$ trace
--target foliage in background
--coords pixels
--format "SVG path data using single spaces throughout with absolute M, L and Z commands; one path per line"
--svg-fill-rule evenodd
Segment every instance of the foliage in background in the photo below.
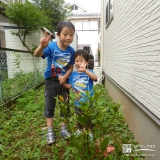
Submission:
M 39 9 L 43 10 L 45 14 L 49 19 L 49 25 L 47 25 L 47 28 L 54 32 L 55 30 L 56 32 L 56 27 L 59 21 L 66 20 L 67 20 L 67 19 L 71 14 L 71 6 L 63 0 L 46 0 L 48 1 L 44 0 L 33 0 L 31 1 L 39 7 Z
M 41 73 L 37 70 L 35 76 L 35 71 L 27 73 L 25 73 L 22 71 L 18 73 L 14 74 L 14 77 L 9 79 L 7 79 L 4 81 L 2 81 L 2 95 L 3 101 L 1 98 L 0 100 L 0 104 L 6 101 L 8 101 L 15 97 L 16 96 L 20 95 L 21 94 L 25 91 L 28 90 L 28 89 L 33 87 L 44 81 L 43 74 Z
M 120 103 L 114 103 L 108 95 L 104 86 L 102 85 L 94 85 L 94 96 L 90 97 L 90 95 L 88 92 L 87 95 L 90 103 L 81 103 L 80 108 L 83 113 L 81 116 L 76 116 L 73 109 L 71 113 L 72 117 L 68 119 L 66 116 L 66 120 L 68 123 L 68 127 L 71 133 L 70 143 L 64 149 L 65 153 L 63 154 L 63 158 L 67 160 L 67 159 L 78 160 L 93 160 L 91 159 L 98 160 L 127 160 L 128 158 L 123 154 L 122 149 L 122 144 L 132 144 L 132 147 L 139 146 L 137 141 L 134 139 L 134 135 L 129 129 L 127 123 L 124 122 L 124 117 L 120 110 L 122 107 Z M 71 92 L 69 99 L 70 99 L 70 103 L 64 102 L 62 98 L 59 100 L 57 99 L 59 103 L 56 105 L 61 108 L 65 116 L 68 105 L 70 108 L 74 108 L 74 101 L 76 94 Z M 84 133 L 78 136 L 74 134 L 78 128 L 75 128 L 75 124 L 76 122 L 80 123 L 84 128 Z M 94 137 L 92 141 L 90 138 L 91 131 L 88 122 L 90 118 L 94 126 L 93 133 Z M 116 150 L 112 153 L 106 156 L 106 150 L 108 146 L 113 146 Z M 130 160 L 134 160 L 143 159 L 143 157 L 139 155 L 139 158 L 135 157 L 129 157 Z M 140 155 L 140 152 L 135 153 Z M 133 153 L 133 147 L 132 149 L 132 155 Z
M 62 107 L 65 111 L 66 107 L 65 102 L 59 100 L 59 104 L 57 103 L 54 121 L 54 129 L 56 136 L 56 144 L 51 146 L 46 144 L 46 122 L 43 116 L 44 100 L 44 89 L 35 90 L 33 89 L 23 94 L 22 97 L 17 100 L 17 104 L 8 108 L 3 109 L 0 113 L 0 124 L 2 124 L 0 127 L 0 159 L 37 159 L 42 160 L 46 159 L 63 160 L 94 160 L 142 160 L 144 157 L 132 156 L 125 156 L 122 152 L 122 144 L 127 144 L 138 145 L 137 141 L 134 138 L 133 133 L 129 130 L 128 126 L 124 121 L 124 117 L 120 111 L 121 106 L 118 102 L 116 105 L 108 95 L 104 87 L 105 86 L 95 86 L 95 93 L 94 97 L 90 97 L 93 102 L 93 108 L 89 108 L 84 106 L 84 111 L 85 115 L 80 119 L 78 119 L 74 112 L 74 107 L 73 100 L 74 96 L 71 92 L 70 101 L 67 105 L 71 105 L 71 116 L 72 117 L 68 118 L 69 126 L 68 126 L 72 134 L 70 141 L 66 141 L 61 138 L 60 133 L 60 124 L 62 120 L 59 116 L 60 107 Z M 86 129 L 83 135 L 78 136 L 74 135 L 76 129 L 76 124 L 77 120 L 85 125 L 86 117 L 92 117 L 92 121 L 94 124 L 94 137 L 93 142 L 89 140 L 89 133 Z M 115 151 L 107 156 L 103 155 L 103 152 L 108 145 L 114 145 Z M 98 139 L 98 143 L 96 146 L 97 141 Z
M 98 60 L 100 60 L 100 50 L 98 48 Z
M 44 11 L 42 11 L 35 5 L 26 0 L 25 3 L 17 2 L 13 3 L 9 3 L 6 5 L 3 4 L 3 6 L 6 10 L 5 11 L 6 16 L 10 19 L 10 23 L 15 24 L 18 26 L 18 31 L 12 32 L 13 35 L 18 36 L 23 46 L 27 48 L 27 50 L 31 52 L 32 50 L 28 45 L 26 42 L 26 37 L 27 35 L 31 35 L 34 31 L 37 31 L 42 28 L 47 26 L 49 22 L 49 20 Z
M 12 58 L 11 63 L 9 60 L 10 65 L 9 69 L 8 66 L 5 71 L 1 72 L 1 69 L 0 72 L 0 77 L 1 75 L 0 84 L 0 106 L 6 105 L 6 104 L 10 102 L 16 97 L 20 95 L 25 91 L 33 87 L 38 85 L 44 81 L 42 68 L 38 68 L 37 70 L 36 64 L 33 56 L 33 61 L 27 65 L 26 58 L 28 56 L 27 54 L 25 55 L 21 53 L 17 52 L 14 52 L 10 53 Z M 28 70 L 27 69 L 28 65 L 30 67 L 30 71 Z M 30 55 L 29 56 L 31 59 L 32 57 L 31 55 Z M 25 69 L 24 67 L 25 64 Z

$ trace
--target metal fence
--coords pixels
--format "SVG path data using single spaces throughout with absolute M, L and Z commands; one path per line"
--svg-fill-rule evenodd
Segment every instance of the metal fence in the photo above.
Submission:
M 34 54 L 26 51 L 14 50 L 12 49 L 0 48 L 0 106 L 4 105 L 5 104 L 9 101 L 10 101 L 19 95 L 20 95 L 25 91 L 43 82 L 44 82 L 43 74 L 46 67 L 46 61 L 41 58 L 37 58 L 32 55 Z

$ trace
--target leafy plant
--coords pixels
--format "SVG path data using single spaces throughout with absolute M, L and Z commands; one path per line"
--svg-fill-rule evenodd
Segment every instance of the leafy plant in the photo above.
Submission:
M 2 88 L 3 102 L 4 102 L 12 98 L 21 94 L 25 91 L 34 86 L 40 83 L 41 82 L 45 81 L 44 80 L 42 73 L 38 70 L 36 72 L 36 78 L 35 76 L 35 72 L 33 71 L 34 72 L 25 73 L 21 71 L 18 73 L 14 74 L 14 77 L 9 79 L 7 79 L 1 83 Z M 2 99 L 0 102 L 1 105 L 2 101 Z M 18 66 L 18 61 L 17 64 Z
M 74 109 L 73 109 L 71 114 L 72 118 L 65 117 L 69 128 L 72 133 L 72 135 L 70 139 L 70 143 L 66 147 L 65 153 L 63 155 L 64 159 L 73 159 L 90 160 L 95 159 L 99 160 L 110 159 L 116 159 L 116 160 L 120 159 L 125 158 L 122 152 L 122 144 L 128 144 L 137 145 L 138 143 L 134 138 L 133 133 L 129 130 L 128 126 L 124 121 L 124 117 L 120 110 L 122 107 L 120 103 L 115 104 L 109 96 L 108 96 L 104 86 L 94 86 L 94 96 L 90 97 L 87 93 L 89 103 L 81 103 L 80 108 L 83 113 L 81 116 L 74 115 Z M 70 103 L 64 101 L 62 97 L 60 100 L 57 98 L 58 103 L 57 104 L 66 115 L 66 107 L 74 108 L 74 105 L 75 94 L 71 92 L 69 99 L 70 99 Z M 80 123 L 84 128 L 83 134 L 78 136 L 74 134 L 76 130 L 75 125 L 76 122 Z M 87 126 L 90 119 L 94 125 L 93 133 L 94 137 L 92 141 L 90 138 L 91 126 Z M 113 153 L 107 152 L 108 147 L 112 148 Z M 129 157 L 134 160 L 134 158 Z
M 98 60 L 100 60 L 100 51 L 99 48 L 97 54 L 98 52 Z
M 31 0 L 31 2 L 32 2 L 39 7 L 39 9 L 43 10 L 45 14 L 49 19 L 49 25 L 47 25 L 47 28 L 51 30 L 52 31 L 56 31 L 56 29 L 58 22 L 59 22 L 68 18 L 71 14 L 72 9 L 70 5 L 69 4 L 64 1 L 66 0 L 46 0 L 48 1 L 44 0 Z
M 6 16 L 10 19 L 10 23 L 15 24 L 17 25 L 18 29 L 18 31 L 13 31 L 12 34 L 19 37 L 20 40 L 24 47 L 26 47 L 28 51 L 32 51 L 26 42 L 26 37 L 27 35 L 31 35 L 34 31 L 38 31 L 41 27 L 42 28 L 48 24 L 49 20 L 48 18 L 43 11 L 42 11 L 35 5 L 26 0 L 23 4 L 22 2 L 9 3 L 6 5 L 4 5 L 5 11 Z
M 103 85 L 97 85 L 94 89 L 95 93 L 93 97 L 88 97 L 92 103 L 92 107 L 88 108 L 85 104 L 80 105 L 84 107 L 83 113 L 84 112 L 82 119 L 78 119 L 74 112 L 74 99 L 75 95 L 71 91 L 69 103 L 57 97 L 58 101 L 55 112 L 54 123 L 54 129 L 56 136 L 56 144 L 51 146 L 47 145 L 46 140 L 46 122 L 43 116 L 44 96 L 44 87 L 37 90 L 33 89 L 29 90 L 28 92 L 24 92 L 22 96 L 18 99 L 15 105 L 9 108 L 5 108 L 0 111 L 0 154 L 0 159 L 38 159 L 42 160 L 44 159 L 65 160 L 69 159 L 72 160 L 141 160 L 145 158 L 138 156 L 125 156 L 122 150 L 122 144 L 127 144 L 138 145 L 138 142 L 134 138 L 133 133 L 129 130 L 128 126 L 124 121 L 124 117 L 120 111 L 121 107 L 120 103 L 116 104 L 112 100 L 108 95 Z M 71 117 L 65 117 L 67 120 L 69 125 L 68 127 L 72 134 L 72 135 L 69 141 L 66 141 L 61 138 L 59 134 L 60 129 L 59 124 L 63 121 L 59 116 L 60 108 L 66 108 L 65 104 L 71 107 Z M 80 123 L 85 124 L 88 116 L 90 117 L 94 126 L 94 136 L 93 140 L 90 140 L 89 133 L 89 128 L 85 127 L 84 133 L 78 136 L 74 134 L 76 129 L 76 125 L 77 119 Z M 107 152 L 107 147 L 111 148 L 112 145 L 115 150 L 111 153 Z

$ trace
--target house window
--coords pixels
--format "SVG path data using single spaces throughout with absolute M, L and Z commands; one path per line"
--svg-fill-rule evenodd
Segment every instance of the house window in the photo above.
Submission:
M 113 15 L 113 0 L 110 0 L 110 11 L 109 9 L 110 13 L 110 19 L 112 19 Z
M 98 26 L 97 21 L 90 21 L 90 30 L 98 30 Z
M 89 30 L 89 21 L 87 22 L 83 22 L 83 30 Z
M 75 29 L 78 30 L 82 30 L 82 22 L 75 22 Z
M 82 30 L 87 31 L 91 30 L 94 31 L 92 30 L 97 31 L 98 29 L 98 25 L 97 21 L 84 21 L 82 22 L 74 22 L 75 28 L 75 30 Z
M 106 11 L 106 26 L 108 26 L 108 25 L 111 21 L 113 17 L 113 0 L 109 0 L 108 4 L 107 2 Z
M 106 7 L 106 25 L 108 25 L 109 21 L 109 10 L 108 12 L 109 8 L 109 2 Z
M 72 6 L 72 10 L 78 10 L 78 6 L 74 5 Z

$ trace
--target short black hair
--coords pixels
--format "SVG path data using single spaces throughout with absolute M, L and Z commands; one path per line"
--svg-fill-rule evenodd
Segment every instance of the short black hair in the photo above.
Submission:
M 60 35 L 61 32 L 64 27 L 70 28 L 74 30 L 75 33 L 75 28 L 72 22 L 68 21 L 60 21 L 57 26 L 57 33 Z
M 83 56 L 87 63 L 89 60 L 89 54 L 86 50 L 80 49 L 79 49 L 75 52 L 74 57 L 74 62 L 77 56 Z

